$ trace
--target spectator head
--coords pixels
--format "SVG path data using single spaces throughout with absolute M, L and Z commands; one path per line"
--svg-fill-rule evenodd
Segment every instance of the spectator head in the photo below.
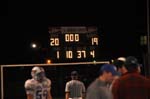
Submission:
M 125 65 L 126 58 L 124 57 L 120 57 L 118 58 L 115 60 L 114 60 L 113 64 L 116 66 L 119 73 L 123 74 L 127 72 L 127 68 L 126 70 Z
M 71 78 L 75 80 L 76 79 L 78 79 L 78 72 L 76 71 L 72 71 L 71 74 Z
M 134 56 L 130 56 L 126 58 L 125 66 L 129 72 L 138 71 L 139 71 L 140 64 L 138 62 L 137 58 L 134 57 Z
M 104 79 L 105 79 L 106 82 L 111 82 L 112 81 L 114 76 L 118 75 L 118 73 L 115 66 L 111 64 L 106 64 L 102 65 L 102 67 L 100 69 L 100 77 Z

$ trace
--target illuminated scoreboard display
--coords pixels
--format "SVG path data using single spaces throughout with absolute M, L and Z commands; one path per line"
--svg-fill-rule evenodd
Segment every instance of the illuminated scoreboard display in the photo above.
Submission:
M 87 27 L 81 26 L 75 27 L 77 26 L 70 27 L 72 26 L 68 27 L 67 26 L 65 27 L 49 27 L 49 41 L 50 55 L 51 59 L 58 60 L 86 60 L 90 61 L 92 59 L 96 59 L 98 55 L 99 41 L 99 35 L 96 27 Z

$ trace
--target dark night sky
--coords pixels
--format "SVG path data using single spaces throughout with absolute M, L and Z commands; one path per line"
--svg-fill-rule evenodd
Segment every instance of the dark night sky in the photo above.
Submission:
M 32 52 L 30 48 L 30 42 L 35 40 L 41 43 L 42 47 L 47 47 L 48 41 L 48 34 L 47 30 L 48 26 L 63 25 L 94 25 L 99 27 L 102 32 L 101 36 L 102 40 L 102 49 L 105 54 L 104 56 L 113 58 L 114 57 L 130 55 L 134 55 L 139 56 L 140 49 L 138 49 L 139 45 L 138 39 L 140 35 L 146 34 L 146 4 L 144 0 L 130 0 L 112 1 L 103 0 L 105 1 L 93 2 L 87 2 L 89 1 L 83 2 L 71 2 L 73 1 L 67 2 L 49 2 L 44 5 L 46 3 L 40 2 L 8 2 L 8 14 L 4 14 L 4 15 L 0 17 L 0 21 L 1 29 L 0 27 L 1 47 L 1 64 L 27 63 L 30 63 L 31 54 Z

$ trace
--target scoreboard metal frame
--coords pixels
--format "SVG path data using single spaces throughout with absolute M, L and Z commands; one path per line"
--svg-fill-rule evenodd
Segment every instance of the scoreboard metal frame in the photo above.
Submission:
M 61 66 L 60 67 L 64 65 L 65 65 L 67 69 L 68 66 L 79 65 L 83 65 L 84 64 L 88 65 L 93 64 L 93 65 L 102 64 L 110 64 L 110 62 L 108 61 L 98 61 L 94 62 L 79 62 L 65 63 L 59 63 L 45 64 L 14 64 L 12 65 L 8 64 L 4 65 L 0 65 L 0 72 L 1 76 L 0 74 L 1 78 L 0 76 L 1 80 L 1 84 L 0 82 L 1 92 L 0 91 L 1 96 L 1 99 L 4 99 L 5 95 L 7 96 L 8 94 L 4 92 L 5 88 L 4 90 L 4 83 L 5 85 L 4 81 L 5 77 L 4 76 L 4 68 L 9 68 L 24 67 L 24 68 L 27 67 L 40 66 L 45 67 L 49 67 L 56 66 L 54 67 L 59 66 L 57 67 Z

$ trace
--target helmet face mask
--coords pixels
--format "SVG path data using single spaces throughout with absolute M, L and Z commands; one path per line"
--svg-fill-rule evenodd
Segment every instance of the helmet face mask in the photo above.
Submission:
M 45 73 L 43 72 L 39 72 L 41 73 L 36 74 L 34 78 L 39 81 L 43 80 L 45 76 Z
M 45 77 L 45 72 L 43 68 L 41 67 L 33 67 L 32 71 L 31 72 L 32 78 L 38 81 L 42 81 Z

